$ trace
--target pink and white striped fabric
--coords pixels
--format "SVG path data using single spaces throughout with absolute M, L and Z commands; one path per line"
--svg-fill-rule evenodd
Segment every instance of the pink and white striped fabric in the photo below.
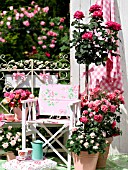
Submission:
M 93 67 L 93 72 L 92 70 L 89 74 L 90 81 L 89 88 L 95 88 L 95 87 L 100 85 L 100 87 L 104 89 L 109 91 L 110 92 L 116 89 L 123 90 L 122 87 L 122 77 L 120 65 L 120 57 L 115 57 L 109 56 L 109 58 L 105 67 L 101 65 L 99 66 L 94 65 L 96 64 L 91 64 L 90 67 L 91 70 Z M 114 4 L 114 0 L 97 0 L 96 3 L 102 7 L 103 15 L 105 22 L 108 21 L 115 21 L 115 13 Z

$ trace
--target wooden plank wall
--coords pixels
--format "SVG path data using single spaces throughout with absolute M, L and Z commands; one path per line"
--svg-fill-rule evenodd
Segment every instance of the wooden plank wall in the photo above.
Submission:
M 122 78 L 124 91 L 125 102 L 125 106 L 121 108 L 123 113 L 121 117 L 121 121 L 120 125 L 119 125 L 123 132 L 122 136 L 118 137 L 114 137 L 110 150 L 110 154 L 120 154 L 124 153 L 124 154 L 128 153 L 128 112 L 127 114 L 128 108 L 128 17 L 127 13 L 128 9 L 128 1 L 126 0 L 115 0 L 116 17 L 116 21 L 121 24 L 122 28 L 122 30 L 119 35 L 121 39 L 120 47 L 121 61 Z M 76 62 L 74 55 L 74 49 L 71 49 L 70 53 L 71 55 L 71 83 L 73 84 L 77 84 L 79 83 L 81 88 L 80 89 L 80 90 L 82 93 L 85 88 L 85 80 L 86 79 L 82 78 L 82 74 L 85 70 L 85 66 L 84 65 L 80 65 L 80 67 Z M 88 16 L 88 11 L 90 7 L 90 5 L 95 4 L 96 1 L 94 0 L 81 0 L 73 1 L 75 0 L 70 0 L 70 20 L 72 23 L 73 17 L 73 15 L 76 10 L 81 10 L 86 15 L 84 16 Z M 72 27 L 70 27 L 70 38 L 72 38 Z

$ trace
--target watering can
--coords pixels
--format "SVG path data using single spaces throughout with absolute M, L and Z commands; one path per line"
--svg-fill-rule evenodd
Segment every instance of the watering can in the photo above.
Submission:
M 41 140 L 37 140 L 32 142 L 31 143 L 33 151 L 32 152 L 32 160 L 39 160 L 43 159 L 43 148 L 42 150 L 43 142 Z

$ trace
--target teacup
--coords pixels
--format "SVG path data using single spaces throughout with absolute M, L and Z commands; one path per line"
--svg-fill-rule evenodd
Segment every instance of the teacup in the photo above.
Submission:
M 18 155 L 20 159 L 25 160 L 27 157 L 27 150 L 25 149 L 23 150 L 18 150 Z
M 27 152 L 27 158 L 31 158 L 32 157 L 32 153 L 33 149 L 31 148 L 26 148 Z

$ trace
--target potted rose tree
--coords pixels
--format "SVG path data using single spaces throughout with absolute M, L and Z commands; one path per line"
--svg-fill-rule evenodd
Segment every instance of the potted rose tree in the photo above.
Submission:
M 90 119 L 90 117 L 91 115 L 91 119 L 94 120 L 94 122 L 87 122 L 86 127 L 89 126 L 93 126 L 90 124 L 94 123 L 97 128 L 100 129 L 101 132 L 106 139 L 108 145 L 105 149 L 105 153 L 104 154 L 100 154 L 99 157 L 97 164 L 97 168 L 104 168 L 106 165 L 106 161 L 108 156 L 109 148 L 110 145 L 113 139 L 113 137 L 117 136 L 121 134 L 121 131 L 119 127 L 118 128 L 118 123 L 120 123 L 120 116 L 122 113 L 120 108 L 123 103 L 124 105 L 124 99 L 122 95 L 122 92 L 118 90 L 113 91 L 115 92 L 110 92 L 112 93 L 103 90 L 99 87 L 95 87 L 97 88 L 91 89 L 89 90 L 89 94 L 84 94 L 86 95 L 81 96 L 82 106 L 82 112 L 83 116 L 87 119 Z

